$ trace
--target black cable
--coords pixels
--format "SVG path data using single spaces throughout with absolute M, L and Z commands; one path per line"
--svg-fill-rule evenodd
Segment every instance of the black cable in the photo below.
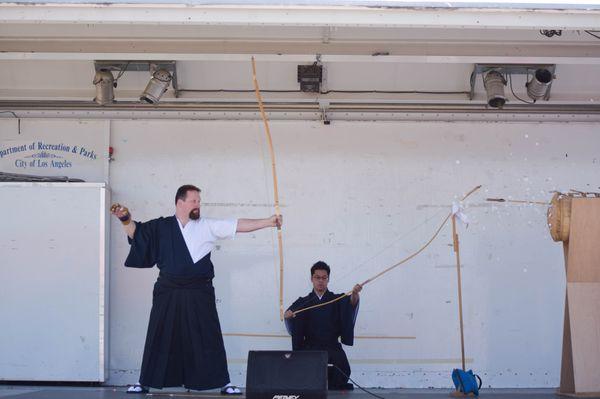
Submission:
M 14 117 L 18 119 L 18 117 L 15 112 L 11 111 L 0 111 L 0 113 L 9 113 L 13 115 Z
M 385 398 L 374 393 L 369 391 L 366 389 L 362 387 L 347 375 L 337 366 L 334 364 L 331 365 L 338 370 L 343 376 L 347 378 L 351 381 L 360 389 L 368 394 L 369 394 L 379 399 L 385 399 Z
M 585 32 L 594 37 L 598 39 L 600 39 L 600 36 L 599 36 L 595 34 L 593 34 L 596 33 L 599 33 L 600 31 L 595 31 L 585 30 Z M 595 32 L 593 33 L 591 33 L 593 32 Z
M 127 62 L 122 68 L 115 79 L 114 82 L 116 84 L 121 76 L 123 75 L 129 65 L 131 61 L 127 61 Z
M 373 90 L 329 90 L 317 92 L 314 93 L 324 95 L 334 93 L 359 94 L 424 94 L 443 95 L 470 94 L 466 91 L 423 91 L 419 90 L 407 91 L 395 91 Z M 224 89 L 208 89 L 204 90 L 198 89 L 179 89 L 180 92 L 212 93 L 253 93 L 254 90 Z M 260 90 L 264 93 L 302 93 L 302 90 Z
M 185 92 L 208 93 L 216 93 L 220 92 L 225 93 L 254 93 L 256 90 L 224 89 L 208 89 L 204 90 L 200 89 L 180 89 L 179 92 Z M 262 93 L 300 93 L 302 90 L 261 90 Z
M 361 94 L 365 93 L 374 94 L 434 94 L 438 95 L 449 94 L 447 95 L 463 94 L 467 95 L 471 93 L 464 91 L 422 91 L 418 90 L 406 91 L 396 91 L 374 90 L 329 90 L 325 91 L 321 91 L 320 94 L 338 93 Z
M 13 115 L 13 117 L 18 119 L 18 133 L 20 136 L 21 132 L 21 119 L 17 116 L 15 112 L 11 111 L 0 111 L 0 115 L 2 113 L 9 113 Z
M 513 89 L 512 80 L 512 74 L 509 74 L 509 78 L 510 88 L 512 93 L 515 98 L 522 102 L 529 104 L 533 104 L 536 102 L 534 101 L 527 101 L 522 99 L 516 95 Z
M 550 38 L 556 35 L 557 36 L 561 36 L 562 34 L 562 30 L 540 30 L 540 34 Z

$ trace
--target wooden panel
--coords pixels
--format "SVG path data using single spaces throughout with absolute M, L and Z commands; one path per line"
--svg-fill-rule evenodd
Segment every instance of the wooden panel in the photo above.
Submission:
M 600 392 L 600 307 L 600 283 L 567 283 L 568 304 L 571 330 L 571 338 L 575 387 L 576 393 L 595 392 Z M 571 250 L 569 258 L 574 254 Z
M 600 198 L 575 198 L 572 202 L 572 210 L 569 243 L 569 251 L 567 271 L 567 282 L 600 282 Z
M 568 295 L 565 300 L 564 328 L 563 333 L 563 343 L 562 352 L 561 371 L 559 393 L 574 393 L 575 389 L 573 367 L 573 358 L 571 342 L 570 323 L 568 304 Z

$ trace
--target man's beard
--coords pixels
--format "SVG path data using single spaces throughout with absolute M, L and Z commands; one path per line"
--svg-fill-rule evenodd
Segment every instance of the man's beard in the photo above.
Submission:
M 200 217 L 200 212 L 199 208 L 195 208 L 197 209 L 192 209 L 189 214 L 189 218 L 192 220 L 198 220 Z

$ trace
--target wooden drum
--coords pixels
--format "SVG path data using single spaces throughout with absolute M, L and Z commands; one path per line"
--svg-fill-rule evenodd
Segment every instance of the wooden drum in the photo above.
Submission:
M 569 238 L 571 215 L 571 210 L 572 196 L 566 195 L 558 192 L 554 194 L 547 212 L 547 221 L 552 239 L 557 242 L 567 242 Z

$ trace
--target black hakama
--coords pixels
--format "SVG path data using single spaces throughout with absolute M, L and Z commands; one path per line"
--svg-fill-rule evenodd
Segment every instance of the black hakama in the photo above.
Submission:
M 351 370 L 347 357 L 340 342 L 349 346 L 353 346 L 354 336 L 354 326 L 359 305 L 353 307 L 348 296 L 334 303 L 299 313 L 296 317 L 286 320 L 286 326 L 292 337 L 292 344 L 293 350 L 324 350 L 328 352 L 330 363 L 336 366 L 328 369 L 328 384 L 330 389 L 342 389 L 347 385 Z M 292 311 L 330 301 L 341 295 L 326 291 L 320 300 L 313 290 L 309 295 L 299 298 L 288 308 Z

